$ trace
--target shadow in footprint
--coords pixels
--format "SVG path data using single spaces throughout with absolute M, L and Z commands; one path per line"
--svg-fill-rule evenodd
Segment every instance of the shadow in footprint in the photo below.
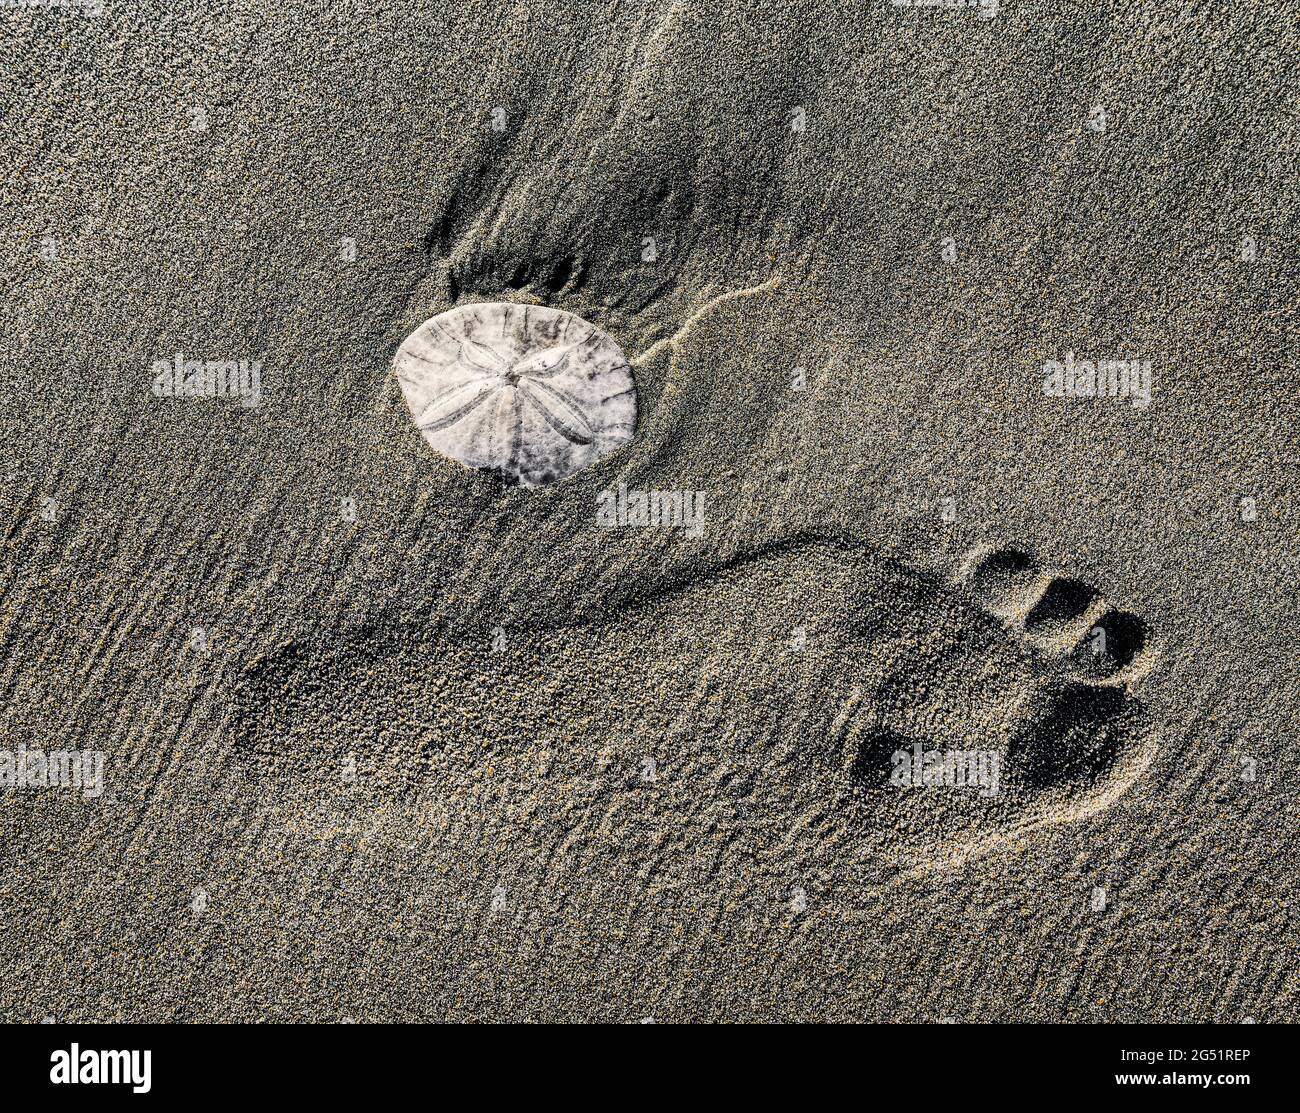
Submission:
M 978 592 L 996 591 L 1004 588 L 1017 578 L 1036 572 L 1036 562 L 1027 552 L 1011 549 L 1003 549 L 994 552 L 985 557 L 974 570 L 972 577 L 973 585 Z
M 1136 704 L 1121 689 L 1080 684 L 1072 684 L 1051 694 L 1042 714 L 1015 736 L 1010 743 L 1008 762 L 1028 787 L 1045 791 L 1067 784 L 1088 784 L 1105 774 L 1113 767 L 1127 733 L 1126 724 L 1136 712 Z
M 874 789 L 888 785 L 893 767 L 892 755 L 898 751 L 910 750 L 910 743 L 896 732 L 883 728 L 874 728 L 859 742 L 850 770 L 851 782 L 859 788 Z
M 1090 678 L 1103 678 L 1129 668 L 1143 652 L 1148 642 L 1147 625 L 1135 615 L 1124 611 L 1110 611 L 1098 619 L 1072 656 L 1080 673 Z
M 1077 580 L 1059 577 L 1052 580 L 1037 603 L 1031 608 L 1024 620 L 1025 630 L 1035 633 L 1048 633 L 1081 617 L 1098 596 L 1097 590 Z
M 1029 553 L 1013 549 L 1001 549 L 984 556 L 969 573 L 969 585 L 987 610 L 1004 617 L 1019 612 L 1032 596 L 1033 585 L 1040 572 L 1037 562 Z

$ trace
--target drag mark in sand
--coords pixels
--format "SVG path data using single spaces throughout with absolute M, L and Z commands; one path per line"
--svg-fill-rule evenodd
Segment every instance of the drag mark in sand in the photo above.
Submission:
M 691 313 L 676 332 L 657 341 L 644 351 L 635 357 L 632 362 L 639 365 L 646 363 L 666 347 L 672 347 L 688 334 L 697 323 L 718 306 L 732 300 L 756 295 L 777 289 L 781 284 L 781 278 L 775 275 L 759 285 L 725 292 L 710 300 Z

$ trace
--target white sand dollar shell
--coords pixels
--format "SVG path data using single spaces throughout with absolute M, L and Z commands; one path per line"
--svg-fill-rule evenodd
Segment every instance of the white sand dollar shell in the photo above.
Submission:
M 398 347 L 394 365 L 408 408 L 428 443 L 440 453 L 472 468 L 494 470 L 508 481 L 530 486 L 556 481 L 584 468 L 629 440 L 635 429 L 638 402 L 631 370 L 621 349 L 606 333 L 571 313 L 549 307 L 503 303 L 480 303 L 460 307 L 430 318 Z

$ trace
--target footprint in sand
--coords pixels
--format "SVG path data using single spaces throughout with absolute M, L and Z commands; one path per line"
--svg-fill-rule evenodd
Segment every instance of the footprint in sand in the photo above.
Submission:
M 1112 804 L 1152 762 L 1156 747 L 1133 687 L 1153 668 L 1158 654 L 1146 624 L 1134 614 L 1112 607 L 1097 590 L 1079 580 L 1043 569 L 1033 557 L 1017 549 L 980 547 L 963 559 L 949 586 L 999 629 L 1000 638 L 983 642 L 972 659 L 947 658 L 917 672 L 943 681 L 912 684 L 904 671 L 883 676 L 872 698 L 855 691 L 852 714 L 839 719 L 854 806 L 893 828 L 912 862 L 930 865 L 959 861 L 1040 827 L 1085 819 Z
M 960 575 L 988 612 L 1008 622 L 1035 651 L 1048 658 L 1065 657 L 1080 677 L 1102 683 L 1131 685 L 1149 671 L 1155 659 L 1146 625 L 1136 615 L 1110 607 L 1097 591 L 1079 580 L 1043 571 L 1030 555 L 1015 549 L 978 549 L 967 558 Z
M 1025 553 L 1008 549 L 975 551 L 948 577 L 903 566 L 859 545 L 810 537 L 773 545 L 701 572 L 659 573 L 653 594 L 619 580 L 592 586 L 600 614 L 572 605 L 563 617 L 479 616 L 461 600 L 418 628 L 376 627 L 304 641 L 269 654 L 235 679 L 227 723 L 235 760 L 268 785 L 330 780 L 353 759 L 360 787 L 380 798 L 488 791 L 484 779 L 511 777 L 510 792 L 541 808 L 550 784 L 567 815 L 583 808 L 632 844 L 650 809 L 687 843 L 695 826 L 716 833 L 717 811 L 726 812 L 732 834 L 818 829 L 825 843 L 900 863 L 940 866 L 1022 840 L 1031 830 L 1095 815 L 1120 796 L 1152 761 L 1155 746 L 1133 688 L 1156 660 L 1150 632 L 1137 617 L 1112 607 L 1089 585 L 1047 572 Z M 589 795 L 575 803 L 573 785 Z

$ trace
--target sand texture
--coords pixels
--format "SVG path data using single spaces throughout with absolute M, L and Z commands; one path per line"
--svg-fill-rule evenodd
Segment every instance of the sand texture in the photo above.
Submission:
M 1014 3 L 954 10 L 860 0 L 312 4 L 104 2 L 104 10 L 0 8 L 0 188 L 8 232 L 0 243 L 0 751 L 102 754 L 102 789 L 27 784 L 0 790 L 1 1019 L 232 1021 L 1294 1021 L 1296 1011 L 1300 393 L 1296 380 L 1297 4 Z M 522 486 L 439 455 L 417 428 L 393 363 L 401 343 L 432 316 L 482 302 L 559 309 L 599 328 L 631 365 L 636 432 L 559 477 L 588 427 L 557 406 Z M 974 756 L 966 786 L 921 783 L 925 750 Z

